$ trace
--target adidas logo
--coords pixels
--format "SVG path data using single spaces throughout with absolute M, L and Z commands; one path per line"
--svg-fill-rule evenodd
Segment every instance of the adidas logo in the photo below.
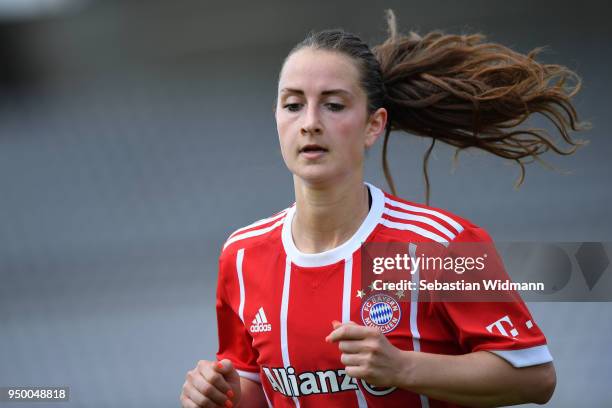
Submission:
M 252 322 L 252 325 L 250 326 L 250 330 L 252 333 L 261 332 L 267 332 L 271 331 L 271 324 L 267 320 L 263 307 L 260 307 L 255 317 Z

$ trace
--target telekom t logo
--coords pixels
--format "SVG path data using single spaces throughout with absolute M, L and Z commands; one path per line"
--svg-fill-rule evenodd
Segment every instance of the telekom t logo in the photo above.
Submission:
M 509 334 L 513 337 L 518 337 L 518 330 L 514 326 L 508 315 L 507 315 L 486 327 L 488 332 L 493 333 L 493 329 L 496 328 L 503 336 L 510 337 Z M 510 333 L 507 332 L 506 328 L 510 329 Z

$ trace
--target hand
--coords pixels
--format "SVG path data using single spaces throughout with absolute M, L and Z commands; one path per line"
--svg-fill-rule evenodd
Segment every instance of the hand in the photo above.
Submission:
M 218 407 L 231 408 L 238 404 L 241 396 L 240 379 L 239 375 L 230 360 L 224 359 L 218 362 L 212 361 L 200 360 L 195 368 L 187 372 L 185 384 L 184 382 L 180 399 L 183 408 L 212 407 Z
M 391 386 L 397 386 L 407 367 L 406 359 L 408 354 L 392 345 L 384 335 L 376 328 L 358 325 L 352 321 L 344 324 L 337 321 L 332 321 L 333 330 L 326 338 L 326 342 L 337 342 L 341 353 L 341 361 L 346 367 L 346 374 L 352 377 L 362 379 L 373 385 L 386 387 Z

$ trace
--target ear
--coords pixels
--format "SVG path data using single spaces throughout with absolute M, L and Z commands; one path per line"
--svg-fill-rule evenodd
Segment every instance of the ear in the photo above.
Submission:
M 385 108 L 379 108 L 369 116 L 366 128 L 365 141 L 365 147 L 370 148 L 374 144 L 384 131 L 387 123 L 388 114 Z

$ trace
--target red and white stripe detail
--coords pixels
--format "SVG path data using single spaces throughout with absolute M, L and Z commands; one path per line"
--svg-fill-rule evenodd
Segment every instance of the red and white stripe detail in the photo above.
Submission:
M 241 240 L 254 237 L 265 234 L 282 225 L 287 212 L 289 208 L 288 208 L 271 217 L 257 221 L 245 227 L 239 229 L 232 233 L 223 246 L 224 251 L 229 245 Z
M 385 196 L 385 206 L 382 214 L 386 216 L 381 218 L 380 223 L 390 228 L 401 230 L 408 230 L 424 237 L 443 244 L 446 244 L 454 239 L 464 228 L 460 223 L 447 215 L 429 208 L 425 208 L 412 205 L 397 201 Z M 391 217 L 400 221 L 393 220 L 387 217 Z

